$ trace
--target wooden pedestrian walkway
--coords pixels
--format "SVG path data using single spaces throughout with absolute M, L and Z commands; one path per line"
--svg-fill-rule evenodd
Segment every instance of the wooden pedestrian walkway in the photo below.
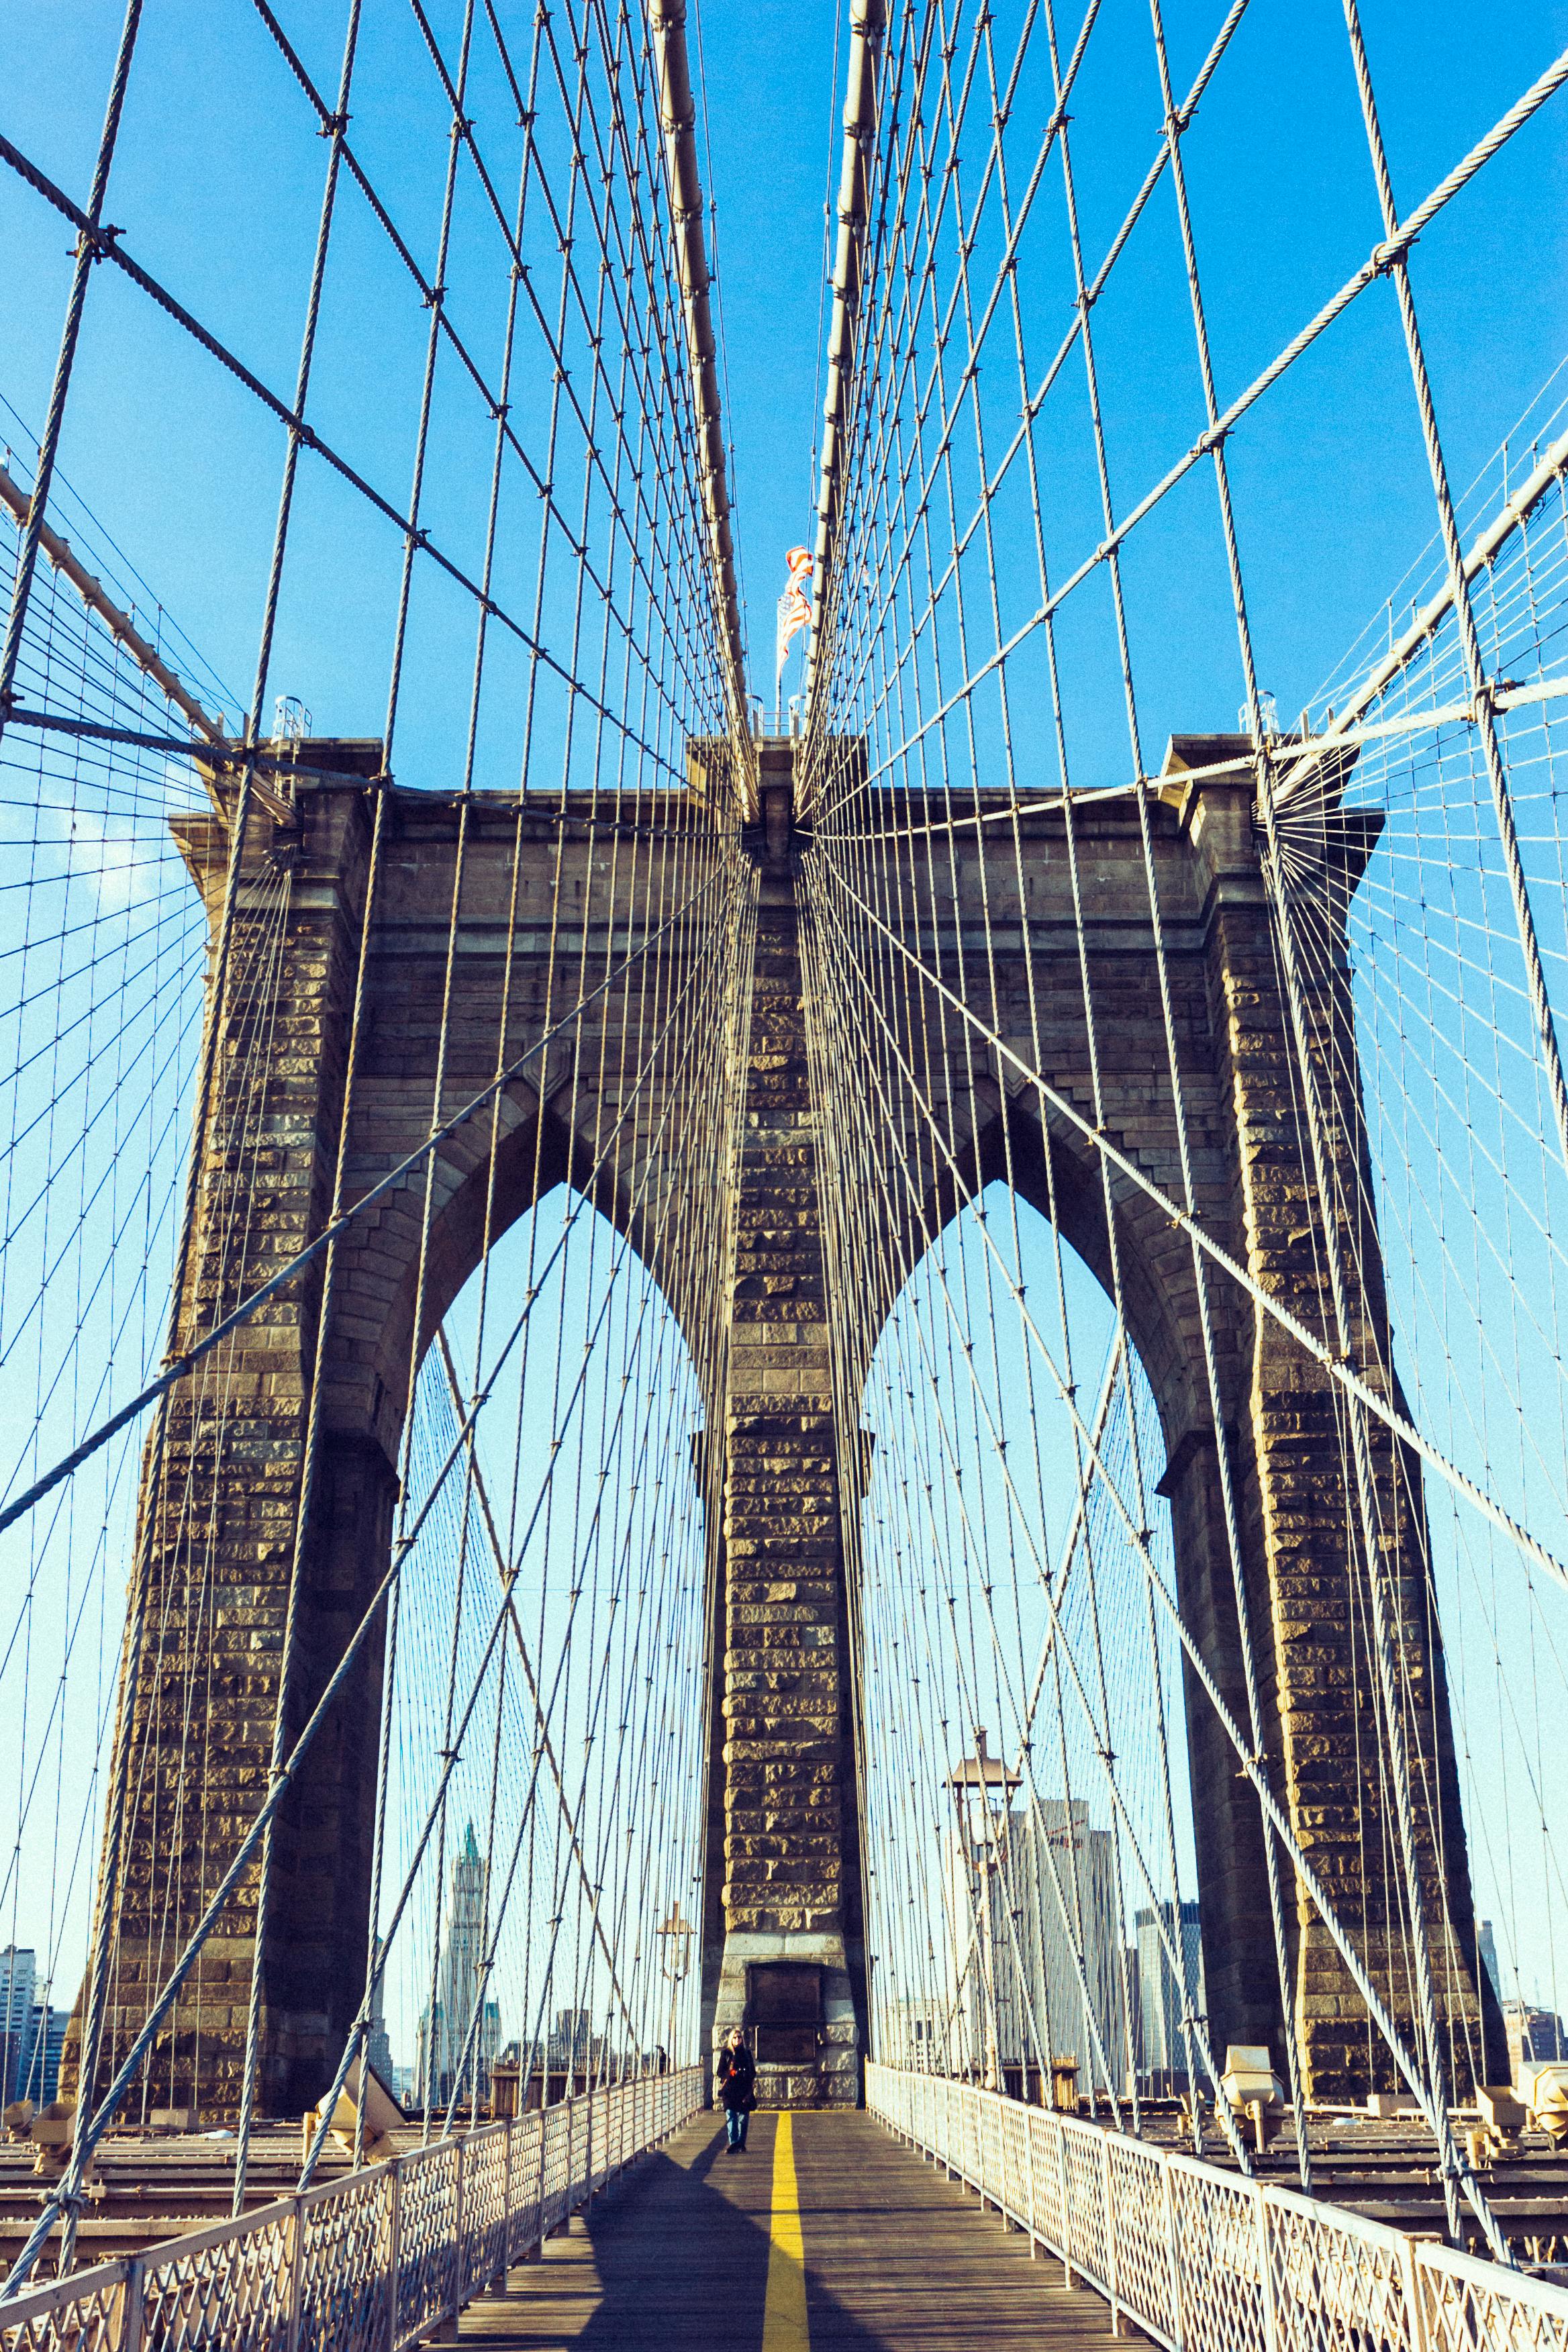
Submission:
M 860 2113 L 754 2116 L 747 2153 L 729 2156 L 720 2117 L 703 2116 L 633 2168 L 534 2263 L 513 2271 L 506 2294 L 479 2298 L 464 2314 L 459 2336 L 493 2352 L 555 2352 L 555 2347 L 682 2352 L 1060 2352 L 1111 2341 L 1107 2306 L 1089 2290 L 1063 2291 L 1061 2265 L 1043 2255 L 1031 2260 L 1027 2241 Z

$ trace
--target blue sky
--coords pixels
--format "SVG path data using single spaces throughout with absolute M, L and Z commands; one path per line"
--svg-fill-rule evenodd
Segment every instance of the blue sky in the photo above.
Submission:
M 766 686 L 784 548 L 812 534 L 825 192 L 837 172 L 837 12 L 831 5 L 710 5 L 701 26 L 709 189 L 717 201 L 726 373 L 753 686 Z M 253 11 L 157 0 L 147 9 L 109 210 L 132 249 L 272 383 L 290 383 L 324 150 Z M 279 429 L 113 272 L 96 276 L 61 456 L 66 473 L 237 694 L 249 683 L 281 450 Z M 1430 508 L 1389 289 L 1376 288 L 1264 405 L 1230 446 L 1264 667 L 1287 716 L 1313 689 L 1430 535 Z M 1188 138 L 1189 170 L 1222 396 L 1240 386 L 1365 255 L 1379 233 L 1340 13 L 1331 0 L 1254 0 Z M 1561 102 L 1530 127 L 1420 244 L 1415 270 L 1446 435 L 1460 483 L 1479 467 L 1563 354 Z M 1447 0 L 1420 9 L 1384 3 L 1365 11 L 1398 196 L 1409 207 L 1500 114 L 1568 37 L 1564 9 L 1535 0 L 1485 12 Z M 379 723 L 395 539 L 316 467 L 307 469 L 275 682 L 304 696 L 323 731 L 374 732 Z M 408 422 L 426 317 L 378 248 L 357 197 L 345 205 L 317 378 L 318 414 L 394 496 L 407 480 Z M 1163 197 L 1097 315 L 1114 483 L 1121 506 L 1148 487 L 1191 424 L 1190 331 Z M 14 0 L 0 43 L 5 130 L 68 191 L 86 190 L 119 12 L 73 0 Z M 446 152 L 442 105 L 406 11 L 375 0 L 366 12 L 353 134 L 419 253 L 429 260 Z M 1096 25 L 1075 101 L 1074 134 L 1087 247 L 1100 243 L 1152 156 L 1159 117 L 1143 0 L 1109 0 Z M 34 428 L 45 406 L 68 266 L 69 231 L 8 173 L 0 183 L 0 233 L 6 253 L 0 389 Z M 1184 627 L 1173 631 L 1159 583 L 1138 650 L 1161 719 L 1233 724 L 1234 658 L 1219 584 L 1206 569 L 1190 581 Z M 442 446 L 438 517 L 451 538 L 476 532 L 484 476 L 468 420 Z M 339 12 L 295 5 L 281 14 L 324 88 L 335 78 Z M 1184 88 L 1223 12 L 1181 0 L 1166 11 L 1174 79 Z M 448 699 L 431 689 L 428 730 L 414 713 L 405 780 L 440 782 Z M 478 244 L 450 274 L 493 318 L 500 280 Z M 1197 485 L 1147 541 L 1151 572 L 1196 524 Z M 468 614 L 437 602 L 431 627 L 467 644 Z M 480 131 L 501 122 L 498 92 L 479 102 Z
M 702 22 L 704 178 L 716 205 L 726 388 L 753 687 L 770 685 L 773 614 L 786 546 L 813 538 L 826 194 L 837 182 L 840 21 L 834 6 L 710 4 Z M 150 0 L 108 209 L 130 248 L 275 388 L 291 386 L 325 150 L 254 11 L 234 0 Z M 249 689 L 283 446 L 279 426 L 112 269 L 95 273 L 61 451 L 62 473 L 228 689 L 231 719 Z M 1391 288 L 1375 287 L 1247 421 L 1229 451 L 1263 674 L 1289 721 L 1429 545 L 1433 514 Z M 1339 7 L 1331 0 L 1254 0 L 1186 147 L 1222 401 L 1238 390 L 1364 257 L 1380 233 Z M 1479 472 L 1564 356 L 1563 105 L 1560 97 L 1423 238 L 1413 268 L 1444 430 L 1459 488 Z M 1568 38 L 1568 10 L 1534 0 L 1482 11 L 1470 0 L 1372 0 L 1365 12 L 1400 205 L 1412 206 L 1491 125 Z M 374 734 L 381 727 L 399 541 L 311 460 L 305 461 L 271 686 L 303 698 L 321 733 Z M 330 277 L 312 414 L 389 497 L 404 496 L 426 318 L 351 191 Z M 1164 728 L 1234 726 L 1238 696 L 1233 625 L 1214 557 L 1209 483 L 1195 475 L 1127 556 L 1135 654 L 1156 754 Z M 1117 506 L 1145 490 L 1196 432 L 1190 329 L 1167 193 L 1160 194 L 1095 318 Z M 12 0 L 0 30 L 0 128 L 70 194 L 86 193 L 119 23 L 110 0 Z M 405 7 L 368 0 L 353 136 L 422 261 L 430 266 L 446 154 L 446 112 Z M 1159 124 L 1144 0 L 1105 0 L 1076 94 L 1073 132 L 1087 248 L 1098 253 L 1153 152 Z M 0 423 L 23 454 L 45 411 L 69 270 L 69 229 L 10 173 L 0 173 L 0 391 L 23 424 Z M 468 606 L 433 586 L 418 604 L 417 655 L 395 762 L 400 782 L 450 789 L 472 637 Z M 470 555 L 482 527 L 489 425 L 458 399 L 442 413 L 431 497 L 438 533 Z M 494 250 L 463 215 L 449 282 L 491 351 L 504 289 Z M 1218 0 L 1173 0 L 1166 14 L 1176 85 L 1184 88 L 1223 12 Z M 295 0 L 279 11 L 323 87 L 335 79 L 340 10 Z M 1078 474 L 1051 485 L 1064 561 L 1095 544 L 1099 518 Z M 1110 694 L 1081 782 L 1119 782 L 1126 740 Z M 487 83 L 474 99 L 481 131 L 507 150 L 503 94 Z M 481 782 L 516 781 L 503 727 Z M 1043 352 L 1058 333 L 1043 284 L 1034 341 Z M 1094 676 L 1089 606 L 1082 641 L 1062 633 Z M 431 15 L 448 37 L 461 11 L 446 0 Z

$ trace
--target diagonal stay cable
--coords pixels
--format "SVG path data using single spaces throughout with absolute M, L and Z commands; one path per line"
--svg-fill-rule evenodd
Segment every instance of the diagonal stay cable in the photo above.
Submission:
M 1082 1471 L 1073 1515 L 1062 1549 L 1057 1586 L 1058 1600 L 1062 1598 L 1089 1517 L 1089 1508 L 1095 1484 L 1095 1461 L 1090 1457 Z M 1091 1442 L 1097 1454 L 1105 1439 L 1115 1394 L 1116 1382 L 1125 1351 L 1125 1336 L 1119 1330 L 1110 1351 L 1090 1427 Z M 1019 1735 L 1020 1748 L 1027 1748 L 1056 1636 L 1054 1619 L 1044 1633 Z
M 1568 80 L 1568 50 L 1556 58 L 1509 111 L 1372 254 L 1222 414 L 993 655 L 971 672 L 891 756 L 905 754 L 976 689 L 1101 565 L 1204 457 L 1223 444 L 1242 418 L 1356 299 L 1405 256 L 1434 219 L 1501 148 Z M 884 772 L 891 760 L 869 773 L 867 783 Z
M 579 544 L 555 499 L 553 482 L 537 467 L 510 422 L 506 389 L 493 390 L 452 320 L 443 288 L 428 280 L 350 142 L 341 133 L 336 114 L 317 89 L 266 0 L 254 0 L 257 10 L 316 115 L 322 136 L 337 135 L 344 164 L 417 289 L 422 306 L 432 310 L 437 325 L 542 499 L 546 501 L 602 600 L 610 604 L 610 591 L 589 561 L 586 542 Z M 643 551 L 633 541 L 629 547 L 633 563 L 653 590 Z M 565 366 L 564 352 L 552 341 L 548 346 L 552 365 Z M 620 634 L 629 635 L 630 620 L 612 606 Z M 509 236 L 515 268 L 522 270 L 514 236 Z M 667 689 L 654 680 L 662 700 L 670 702 Z M 525 110 L 521 94 L 518 92 L 519 110 Z
M 530 1652 L 512 1594 L 510 1574 L 471 1433 L 468 1445 L 474 1489 L 485 1534 L 496 1570 L 503 1584 L 516 1652 L 535 1717 L 542 1748 L 556 1790 L 571 1850 L 586 1890 L 593 1896 L 593 1885 L 581 1845 L 577 1818 L 569 1801 Z M 635 2033 L 636 2026 L 620 1983 L 614 1955 L 605 1937 L 595 1903 L 593 1920 L 597 1942 L 603 1951 L 612 1989 L 629 2030 Z M 444 1325 L 437 1329 L 437 1342 L 454 1410 L 461 1417 L 463 1400 Z
M 956 536 L 948 565 L 930 589 L 922 613 L 912 627 L 918 637 L 1017 455 L 1026 446 L 1030 428 L 1056 379 L 1076 344 L 1084 319 L 1079 309 L 1038 386 L 1026 400 L 1020 425 L 994 470 L 984 482 L 982 498 L 965 529 Z M 1087 292 L 1090 306 L 1099 299 L 1115 264 L 1156 188 L 1169 160 L 1164 138 Z M 1246 11 L 1249 0 L 1234 0 L 1188 93 L 1173 117 L 1183 128 L 1191 121 Z M 1076 79 L 1093 12 L 1074 45 L 1026 197 L 1025 209 L 1057 135 L 1068 120 L 1067 102 Z M 966 375 L 975 372 L 1018 242 L 1010 236 L 977 331 L 970 338 Z M 960 410 L 956 404 L 924 478 L 915 485 L 914 514 L 922 513 Z M 915 534 L 911 524 L 888 568 L 895 583 L 910 560 Z M 875 625 L 886 617 L 890 591 L 863 635 L 867 647 L 875 640 Z M 851 688 L 865 677 L 866 658 L 864 655 Z M 1005 121 L 1013 93 L 1010 89 L 999 110 Z M 938 344 L 945 343 L 949 321 L 944 321 Z M 987 161 L 987 177 L 995 156 Z
M 84 235 L 97 236 L 101 257 L 113 261 L 148 296 L 257 397 L 304 446 L 313 451 L 449 577 L 561 679 L 570 695 L 586 699 L 599 716 L 636 743 L 655 765 L 675 774 L 673 764 L 628 726 L 625 719 L 604 704 L 509 611 L 484 595 L 480 586 L 421 529 L 374 487 L 121 247 L 118 239 L 92 231 L 86 213 L 8 139 L 0 133 L 0 158 Z
M 1180 1207 L 1138 1162 L 1094 1128 L 1092 1121 L 1022 1056 L 919 957 L 856 891 L 842 875 L 835 876 L 837 886 L 857 908 L 1026 1083 L 1140 1190 L 1353 1397 L 1379 1418 L 1401 1442 L 1412 1448 L 1457 1492 L 1508 1535 L 1519 1549 L 1568 1589 L 1568 1568 L 1543 1544 L 1452 1462 L 1325 1342 L 1319 1339 L 1205 1229 L 1198 1216 Z
M 500 1627 L 512 1602 L 512 1587 L 551 1493 L 561 1442 L 586 1391 L 587 1373 L 598 1335 L 615 1294 L 615 1276 L 633 1244 L 618 1236 L 608 1285 L 584 1349 L 583 1360 L 558 1418 L 548 1467 L 516 1548 L 514 1563 L 504 1571 L 501 1602 L 461 1720 L 442 1752 L 444 1760 L 416 1853 L 386 1930 L 373 1953 L 364 2002 L 348 2034 L 334 2079 L 320 2108 L 316 2133 L 306 2153 L 298 2183 L 300 2192 L 310 2185 L 355 2054 L 369 2029 L 371 2000 L 381 1981 L 395 1934 L 409 1901 L 420 1862 L 441 1810 Z M 414 1524 L 398 1544 L 393 1567 L 353 1639 L 357 1646 L 373 1619 L 381 1598 L 417 1535 L 445 1479 L 464 1453 L 474 1461 L 473 1431 L 483 1410 L 579 1215 L 592 1203 L 593 1190 L 618 1134 L 640 1099 L 643 1087 L 715 946 L 711 941 L 689 976 L 639 1069 L 637 1080 L 578 1191 L 578 1199 L 546 1261 L 534 1276 L 521 1314 L 450 1446 Z M 638 1185 L 634 1215 L 648 1187 L 679 1091 L 679 1082 L 670 1088 Z M 694 1026 L 680 1051 L 683 1066 L 705 1032 Z M 626 1408 L 626 1391 L 624 1387 L 610 1437 L 617 1435 Z M 564 1657 L 544 1710 L 553 1714 Z M 531 1808 L 539 1771 L 536 1753 L 529 1800 Z M 581 1586 L 572 1599 L 574 1616 L 581 1595 Z
M 715 875 L 703 884 L 564 1015 L 338 1218 L 192 1346 L 169 1360 L 160 1375 L 0 1513 L 0 1533 L 25 1515 L 62 1479 L 71 1475 L 126 1424 L 169 1391 L 228 1335 L 253 1318 L 259 1308 L 333 1244 L 365 1210 L 395 1188 L 502 1090 L 698 903 L 710 894 L 722 876 Z
M 476 1423 L 529 1319 L 538 1290 L 555 1258 L 547 1263 L 450 1445 L 420 1507 L 395 1547 L 388 1568 L 375 1588 L 315 1706 L 273 1780 L 269 1790 L 101 2101 L 79 2137 L 69 2169 L 53 2189 L 0 2290 L 0 2305 L 19 2293 L 60 2211 L 79 2193 L 79 2174 L 170 2011 L 190 1970 L 292 1784 L 304 1756 L 350 1675 L 365 1639 L 445 1486 L 446 1479 L 468 1445 Z M 584 1200 L 640 1093 L 635 1087 L 585 1181 Z M 352 2034 L 340 2075 L 323 2106 L 321 2139 L 324 2140 L 356 2038 Z M 678 1001 L 644 1065 L 650 1069 L 681 1009 Z M 689 992 L 703 965 L 698 963 L 687 982 Z M 554 1255 L 565 1246 L 563 1233 Z
M 1249 1747 L 1153 1558 L 1146 1530 L 1139 1528 L 1058 1368 L 1020 1298 L 1018 1309 L 1058 1385 L 1061 1400 L 1121 1519 L 1148 1583 L 1160 1601 L 1262 1808 L 1326 1927 L 1436 2140 L 1444 2142 L 1428 2081 L 1418 2067 L 1322 1884 L 1297 1838 L 1257 1756 Z M 1507 2260 L 1497 2222 L 1469 2166 L 1455 2153 L 1452 2168 L 1496 2254 Z M 1076 1683 L 1078 1670 L 1071 1643 L 1059 1628 L 1058 1648 Z M 1001 1266 L 1004 1282 L 1017 1289 L 984 1223 L 981 1236 Z M 1058 1604 L 1048 1580 L 1041 1579 L 1042 1594 L 1055 1627 Z M 1106 1780 L 1113 1802 L 1121 1812 L 1124 1804 L 1113 1773 L 1107 1769 Z M 1142 1853 L 1129 1820 L 1122 1812 L 1133 1858 L 1142 1866 Z M 1164 1922 L 1157 1916 L 1155 1923 L 1163 1941 L 1167 1940 Z M 942 1142 L 928 1108 L 926 1115 L 938 1142 Z M 999 1454 L 1004 1479 L 1010 1477 L 1004 1454 Z M 1157 1915 L 1159 1900 L 1144 1871 Z M 1179 1974 L 1179 1958 L 1171 1953 Z M 914 1084 L 906 1068 L 906 1083 Z

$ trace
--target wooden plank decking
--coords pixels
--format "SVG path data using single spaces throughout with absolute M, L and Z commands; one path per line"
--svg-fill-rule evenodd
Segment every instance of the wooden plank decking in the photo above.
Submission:
M 790 2118 L 807 2336 L 799 2328 L 799 2284 L 787 2218 L 774 2218 L 776 2116 L 755 2116 L 746 2154 L 728 2156 L 720 2117 L 702 2116 L 629 2172 L 595 2209 L 546 2247 L 544 2261 L 512 2272 L 508 2294 L 478 2299 L 464 2315 L 459 2336 L 493 2352 L 552 2352 L 570 2347 L 665 2352 L 1061 2352 L 1111 2341 L 1106 2305 L 1089 2291 L 1063 2292 L 1059 2263 L 1030 2256 L 1027 2242 L 862 2114 L 803 2113 Z

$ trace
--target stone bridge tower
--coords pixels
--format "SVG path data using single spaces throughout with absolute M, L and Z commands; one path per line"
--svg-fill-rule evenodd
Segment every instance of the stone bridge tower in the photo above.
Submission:
M 710 1181 L 734 1187 L 726 1347 L 697 1366 L 707 1405 L 699 1464 L 715 1574 L 703 2002 L 706 2033 L 744 2017 L 758 2036 L 765 2096 L 797 2105 L 854 2101 L 867 2032 L 850 1570 L 863 1465 L 859 1430 L 836 1426 L 834 1397 L 860 1392 L 825 1275 L 818 1127 L 809 1040 L 820 855 L 794 817 L 791 744 L 758 745 L 763 821 L 742 846 L 702 821 L 703 745 L 692 745 L 691 790 L 622 798 L 632 830 L 685 829 L 697 861 L 751 860 L 755 964 L 744 1034 L 722 1028 L 682 1111 L 715 1137 Z M 231 1134 L 264 936 L 242 911 L 181 1324 L 189 1339 L 322 1228 L 340 1144 L 347 1034 L 375 794 L 385 793 L 386 863 L 367 962 L 368 1033 L 346 1159 L 352 1201 L 425 1139 L 444 1028 L 446 1104 L 469 1099 L 494 1070 L 501 971 L 511 965 L 508 1050 L 521 1050 L 578 991 L 582 955 L 627 914 L 624 887 L 595 843 L 593 805 L 520 816 L 514 796 L 396 791 L 382 779 L 379 743 L 304 745 L 289 824 L 258 825 L 247 890 L 288 866 L 288 919 L 268 941 L 274 1023 L 261 1108 L 268 1147 L 238 1220 Z M 232 1853 L 265 1790 L 319 1286 L 303 1282 L 243 1332 L 227 1377 L 233 1444 L 219 1458 L 198 1383 L 174 1392 L 167 1439 L 182 1491 L 201 1505 L 207 1596 L 195 1614 L 187 1518 L 148 1528 L 146 1638 L 119 1736 L 140 1759 L 121 1849 L 117 1960 L 107 2048 L 122 2047 L 199 1907 L 194 1856 Z M 440 1150 L 419 1328 L 414 1327 L 420 1194 L 391 1192 L 345 1242 L 323 1364 L 325 1444 L 306 1547 L 290 1712 L 303 1719 L 387 1567 L 407 1375 L 484 1245 L 560 1181 L 575 1183 L 629 1237 L 694 1335 L 690 1277 L 638 1202 L 689 1178 L 657 1165 L 658 1121 L 626 1099 L 552 1093 L 546 1061 L 504 1092 L 487 1210 L 487 1129 L 465 1129 Z M 1215 1292 L 1226 1421 L 1242 1490 L 1247 1603 L 1262 1669 L 1268 1766 L 1301 1840 L 1382 1975 L 1394 1972 L 1398 1927 L 1365 1868 L 1368 1791 L 1352 1772 L 1358 1594 L 1331 1383 L 1223 1284 Z M 1285 1032 L 1244 765 L 1184 787 L 1181 773 L 1226 755 L 1214 739 L 1175 747 L 1154 841 L 1203 1214 L 1234 1254 L 1323 1328 L 1326 1312 L 1304 1216 Z M 372 1643 L 279 1820 L 264 1972 L 263 2111 L 296 2114 L 323 2090 L 359 2000 L 364 1972 L 381 1662 Z M 1132 1334 L 1160 1407 L 1182 1602 L 1212 1671 L 1242 1719 L 1236 1613 L 1187 1243 L 1133 1186 L 1111 1187 Z M 1109 1130 L 1168 1192 L 1177 1191 L 1173 1131 L 1136 815 L 1130 801 L 1100 800 L 1079 814 Z M 1023 905 L 998 827 L 972 834 L 938 924 L 956 954 L 987 909 L 1001 1033 L 1027 1055 L 1026 940 L 1050 1086 L 1083 1108 L 1091 1100 L 1060 812 L 1022 819 Z M 1481 2046 L 1470 1891 L 1440 1654 L 1433 1639 L 1419 1476 L 1385 1444 L 1376 1464 L 1396 1565 L 1413 1741 L 1436 1803 L 1422 1819 L 1427 1875 L 1453 1933 L 1437 1956 L 1441 1994 L 1459 2040 Z M 1257 1808 L 1191 1680 L 1186 1706 L 1213 2039 L 1280 2042 Z M 1006 1076 L 948 1093 L 977 1106 L 954 1150 L 973 1184 L 1004 1165 L 1104 1278 L 1108 1243 L 1098 1157 Z M 159 2081 L 215 2121 L 235 2112 L 255 1948 L 255 1890 L 237 1896 L 173 2020 Z M 1350 1984 L 1309 1908 L 1291 1903 L 1309 2092 L 1337 2100 L 1366 2088 L 1365 2037 Z M 639 1114 L 647 1181 L 630 1195 L 594 1176 L 593 1134 Z M 176 828 L 216 926 L 226 848 L 216 815 Z M 941 1187 L 883 1254 L 894 1289 L 958 1202 Z M 184 1743 L 178 1693 L 195 1644 L 207 1645 L 208 1710 L 199 1769 Z M 459 836 L 468 864 L 456 937 L 464 982 L 444 1020 L 443 982 Z M 591 1016 L 609 1041 L 632 1015 L 614 990 Z M 668 969 L 690 946 L 678 927 L 647 958 Z M 1340 843 L 1352 886 L 1372 841 Z M 881 818 L 907 824 L 916 802 L 889 793 Z M 1381 1332 L 1384 1301 L 1370 1290 L 1357 1310 Z

